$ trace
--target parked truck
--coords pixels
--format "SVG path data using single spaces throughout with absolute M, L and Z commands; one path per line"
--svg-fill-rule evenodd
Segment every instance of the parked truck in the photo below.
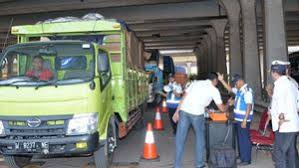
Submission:
M 137 40 L 123 25 L 116 21 L 104 19 L 100 20 L 82 20 L 41 23 L 33 25 L 18 26 L 12 27 L 11 33 L 17 36 L 19 44 L 8 46 L 1 55 L 1 68 L 2 74 L 0 82 L 0 152 L 10 168 L 20 168 L 29 164 L 33 156 L 45 157 L 72 156 L 93 156 L 96 168 L 108 168 L 119 139 L 124 138 L 131 129 L 138 124 L 142 124 L 142 114 L 145 110 L 148 96 L 147 76 L 144 72 L 140 61 L 134 61 L 142 57 L 138 54 L 142 48 Z M 44 78 L 33 78 L 27 74 L 32 68 L 36 57 L 42 58 L 43 68 L 52 74 L 52 78 L 48 80 Z

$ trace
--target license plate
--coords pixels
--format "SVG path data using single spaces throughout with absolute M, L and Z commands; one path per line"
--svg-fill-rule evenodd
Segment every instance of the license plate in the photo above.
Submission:
M 15 145 L 19 147 L 19 149 L 21 149 L 27 152 L 38 152 L 41 148 L 41 144 L 38 142 L 22 142 Z
M 30 150 L 31 149 L 36 149 L 36 143 L 34 142 L 24 142 L 23 144 L 23 148 L 26 149 Z

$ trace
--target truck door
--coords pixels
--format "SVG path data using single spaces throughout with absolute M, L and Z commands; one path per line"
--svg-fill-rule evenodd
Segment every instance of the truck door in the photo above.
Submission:
M 101 129 L 104 129 L 107 124 L 106 124 L 109 120 L 109 118 L 112 113 L 111 102 L 112 104 L 112 95 L 111 84 L 110 84 L 112 73 L 111 75 L 111 70 L 110 66 L 108 53 L 106 51 L 99 49 L 98 52 L 98 56 L 97 63 L 99 76 L 100 84 L 101 97 L 99 101 L 100 101 L 101 107 L 100 115 L 101 125 Z

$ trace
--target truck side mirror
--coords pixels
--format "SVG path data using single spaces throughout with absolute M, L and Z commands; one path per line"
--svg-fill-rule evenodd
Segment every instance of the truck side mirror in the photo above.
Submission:
M 2 59 L 2 61 L 0 65 L 0 68 L 3 69 L 6 67 L 8 60 L 7 62 L 7 58 L 3 58 L 5 59 Z M 2 55 L 0 55 L 0 58 L 2 58 Z

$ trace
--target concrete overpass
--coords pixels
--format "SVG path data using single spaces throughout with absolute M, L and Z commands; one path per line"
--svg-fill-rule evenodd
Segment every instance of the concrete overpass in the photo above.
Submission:
M 120 0 L 79 0 L 75 1 L 63 0 L 54 0 L 50 1 L 44 0 L 37 1 L 33 0 L 25 0 L 21 1 L 13 0 L 0 0 L 0 46 L 15 43 L 16 39 L 12 37 L 8 38 L 7 33 L 11 25 L 31 24 L 41 20 L 63 16 L 81 16 L 87 13 L 96 12 L 101 14 L 107 18 L 115 18 L 123 20 L 128 24 L 128 26 L 144 44 L 145 50 L 157 49 L 161 50 L 166 49 L 192 49 L 197 58 L 198 72 L 203 76 L 211 71 L 219 71 L 228 74 L 232 74 L 236 73 L 243 74 L 248 83 L 253 86 L 259 98 L 262 86 L 271 79 L 266 74 L 272 60 L 277 59 L 287 60 L 287 47 L 299 45 L 299 4 L 298 0 Z

